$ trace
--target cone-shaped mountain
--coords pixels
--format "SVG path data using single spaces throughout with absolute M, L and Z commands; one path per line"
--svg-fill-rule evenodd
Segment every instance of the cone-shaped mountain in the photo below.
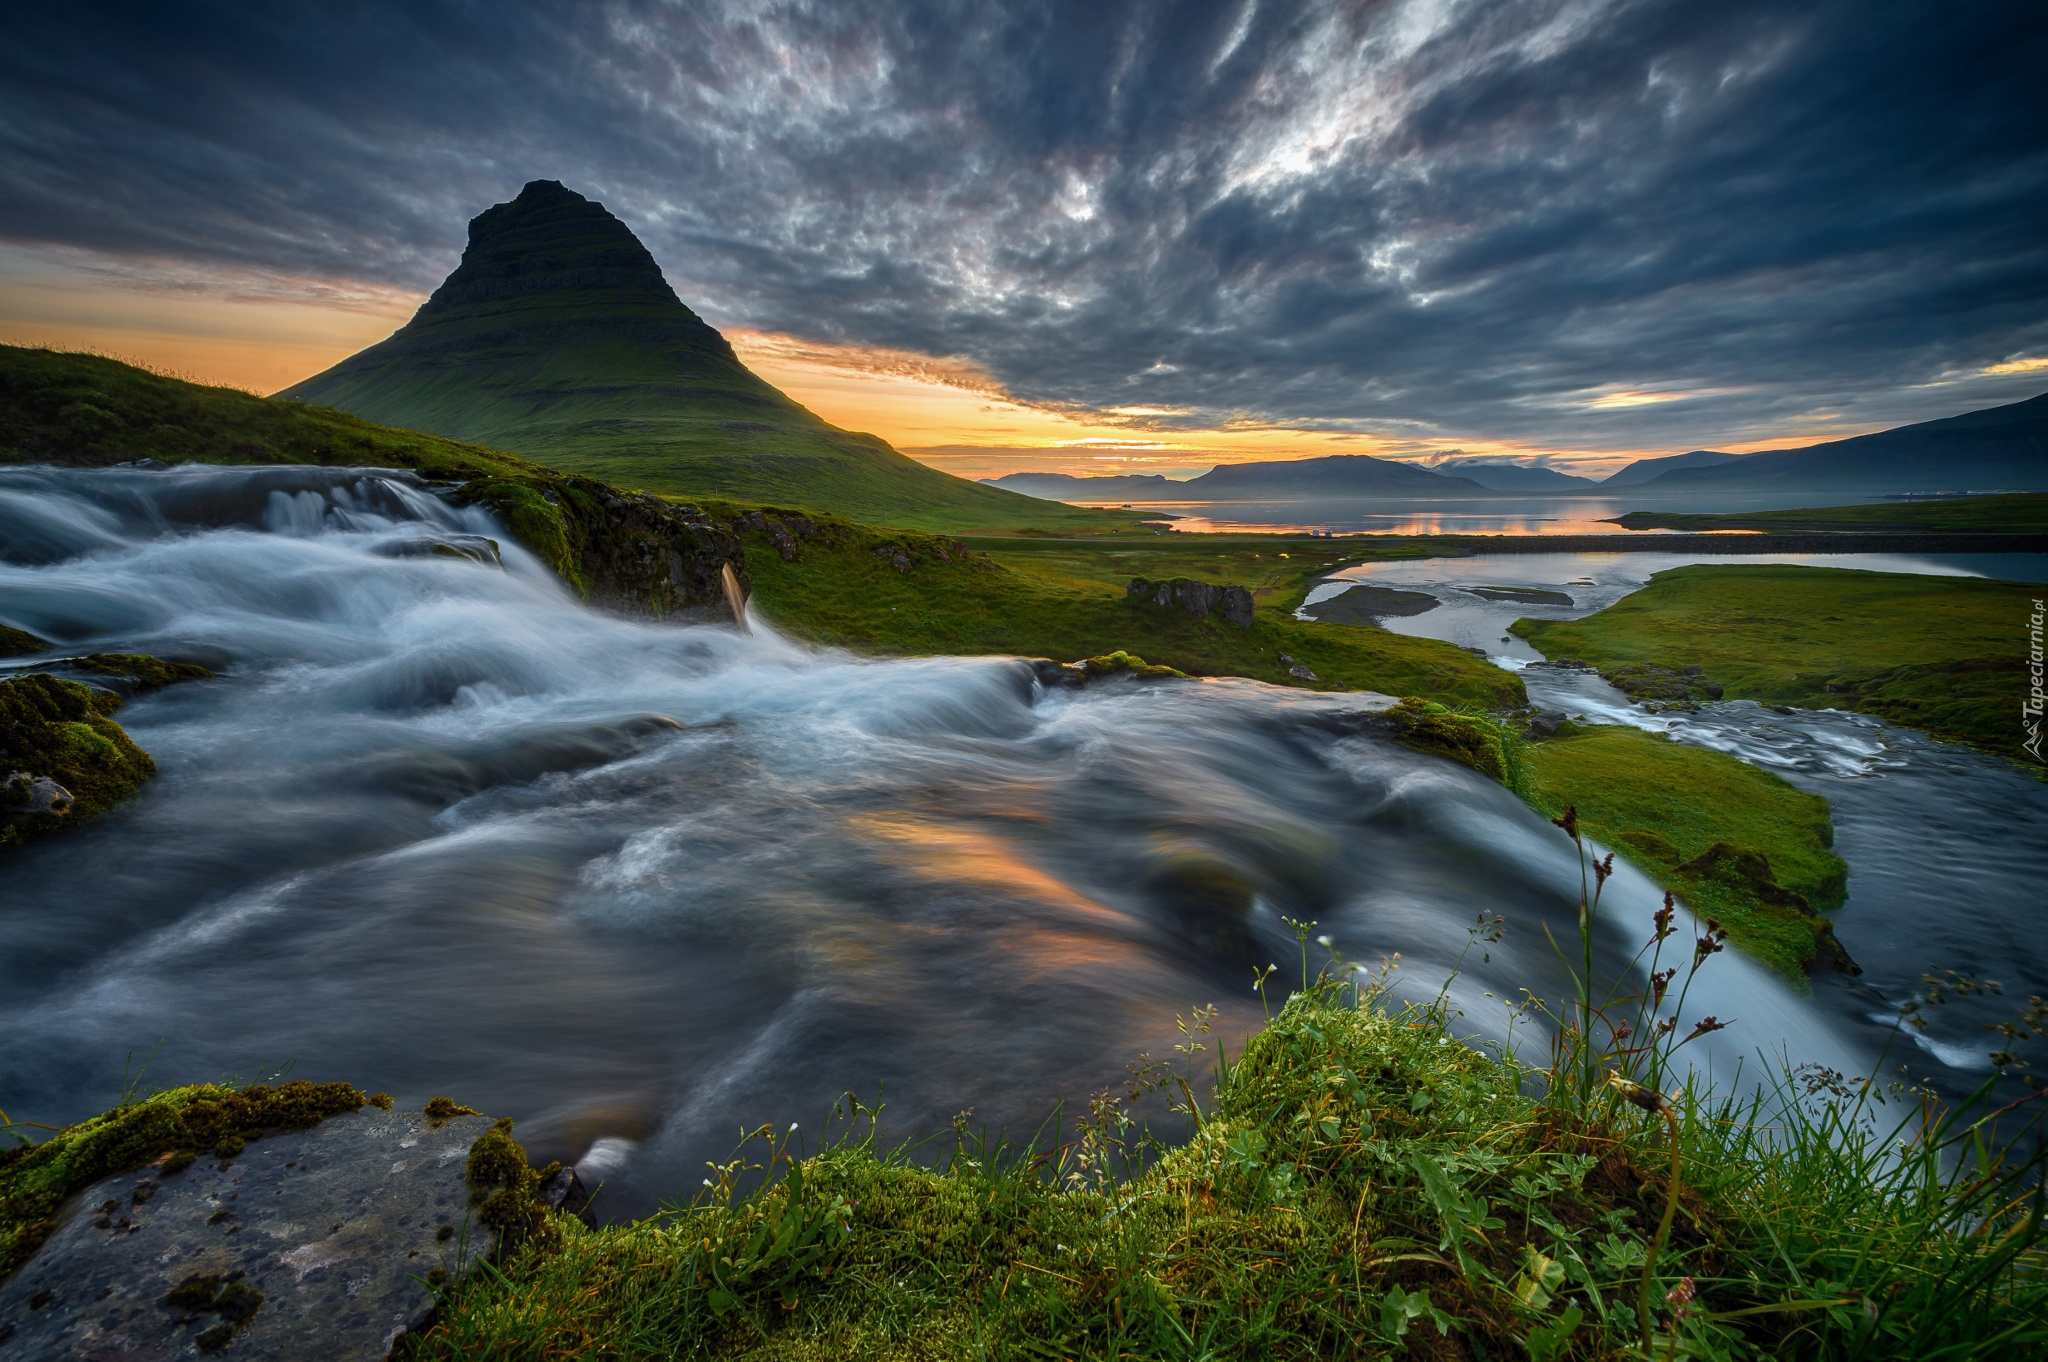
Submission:
M 1094 514 L 1046 504 L 948 475 L 903 456 L 878 438 L 833 427 L 748 370 L 724 338 L 680 301 L 646 247 L 607 209 L 552 181 L 533 181 L 514 199 L 474 217 L 462 261 L 402 330 L 280 394 L 367 418 L 502 448 L 560 468 L 661 492 L 813 507 L 876 522 L 942 527 L 1047 524 Z

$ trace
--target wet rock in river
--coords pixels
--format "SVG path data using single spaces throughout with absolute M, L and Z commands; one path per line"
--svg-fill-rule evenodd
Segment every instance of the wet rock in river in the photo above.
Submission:
M 406 539 L 388 543 L 376 550 L 380 556 L 398 558 L 444 557 L 467 561 L 486 566 L 502 568 L 502 550 L 497 540 L 481 535 L 449 535 Z
M 70 1200 L 41 1250 L 0 1287 L 0 1362 L 91 1356 L 162 1358 L 214 1351 L 233 1358 L 379 1359 L 399 1332 L 422 1322 L 436 1301 L 428 1280 L 444 1281 L 497 1248 L 496 1234 L 478 1225 L 471 1210 L 466 1163 L 472 1145 L 493 1126 L 487 1117 L 461 1116 L 436 1122 L 424 1112 L 392 1114 L 371 1108 L 330 1118 L 317 1128 L 270 1134 L 228 1162 L 206 1157 L 173 1174 L 162 1165 L 104 1179 Z
M 1635 702 L 1654 712 L 1695 709 L 1700 703 L 1723 698 L 1723 686 L 1706 679 L 1698 666 L 1675 668 L 1646 663 L 1620 665 L 1600 672 L 1601 676 Z

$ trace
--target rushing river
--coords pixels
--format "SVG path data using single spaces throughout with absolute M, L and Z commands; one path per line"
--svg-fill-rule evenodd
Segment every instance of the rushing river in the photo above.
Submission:
M 632 623 L 585 609 L 477 510 L 455 511 L 403 477 L 358 470 L 188 468 L 171 471 L 0 469 L 0 619 L 78 652 L 132 650 L 209 663 L 223 676 L 138 697 L 119 716 L 162 772 L 130 805 L 0 861 L 0 1103 L 15 1118 L 62 1124 L 109 1105 L 145 1059 L 150 1085 L 275 1071 L 350 1080 L 414 1104 L 441 1093 L 517 1119 L 535 1156 L 583 1157 L 616 1215 L 686 1193 L 744 1124 L 820 1120 L 844 1090 L 885 1097 L 896 1130 L 929 1133 L 958 1112 L 1025 1134 L 1058 1102 L 1117 1084 L 1136 1053 L 1170 1054 L 1176 1014 L 1215 1001 L 1232 1044 L 1259 1019 L 1252 969 L 1277 961 L 1276 1002 L 1298 957 L 1283 916 L 1316 920 L 1354 960 L 1402 954 L 1397 996 L 1430 998 L 1463 960 L 1451 994 L 1472 1033 L 1499 1039 L 1524 988 L 1555 1001 L 1565 984 L 1543 927 L 1571 936 L 1580 870 L 1565 837 L 1492 781 L 1359 731 L 1360 701 L 1240 682 L 1112 683 L 1048 693 L 1012 658 L 868 660 L 729 629 Z M 1697 1049 L 1716 1076 L 1767 1053 L 1854 1071 L 1873 1054 L 1856 1018 L 1798 996 L 1731 953 L 1713 959 L 1687 1009 L 1739 1020 Z M 1599 946 L 1605 972 L 1625 970 L 1659 896 L 1627 871 L 1611 885 Z M 454 534 L 491 534 L 506 544 L 504 569 L 407 551 Z M 1474 947 L 1467 928 L 1492 913 L 1507 920 L 1504 940 Z

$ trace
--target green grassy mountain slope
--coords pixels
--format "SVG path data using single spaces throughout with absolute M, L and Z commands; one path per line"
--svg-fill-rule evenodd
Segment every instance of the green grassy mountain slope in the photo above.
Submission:
M 678 299 L 645 246 L 609 211 L 552 181 L 534 181 L 513 202 L 496 205 L 473 219 L 463 261 L 406 326 L 394 335 L 280 394 L 387 424 L 415 428 L 513 451 L 554 467 L 657 492 L 804 506 L 877 523 L 928 528 L 1105 527 L 1129 518 L 1055 506 L 948 475 L 902 455 L 878 438 L 833 427 L 748 370 L 724 338 Z
M 142 458 L 228 464 L 304 464 L 406 468 L 436 479 L 544 475 L 546 470 L 503 452 L 417 431 L 387 428 L 342 412 L 261 398 L 237 389 L 204 386 L 168 377 L 97 355 L 0 345 L 0 463 L 54 463 L 75 466 L 105 466 Z

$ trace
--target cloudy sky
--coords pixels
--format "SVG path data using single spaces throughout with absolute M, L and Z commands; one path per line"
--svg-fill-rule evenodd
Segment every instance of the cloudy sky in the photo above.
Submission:
M 1367 451 L 1422 458 L 1449 448 L 1596 468 L 1636 453 L 1797 444 L 2029 397 L 2048 388 L 2048 27 L 2038 0 L 1936 4 L 1555 0 L 1338 4 L 1100 0 L 644 2 L 67 3 L 11 6 L 0 22 L 0 339 L 100 349 L 208 380 L 273 391 L 390 332 L 457 261 L 467 218 L 534 178 L 556 178 L 613 208 L 652 249 L 678 291 L 766 372 L 826 415 L 971 474 L 1003 467 L 1186 470 L 1224 459 Z

